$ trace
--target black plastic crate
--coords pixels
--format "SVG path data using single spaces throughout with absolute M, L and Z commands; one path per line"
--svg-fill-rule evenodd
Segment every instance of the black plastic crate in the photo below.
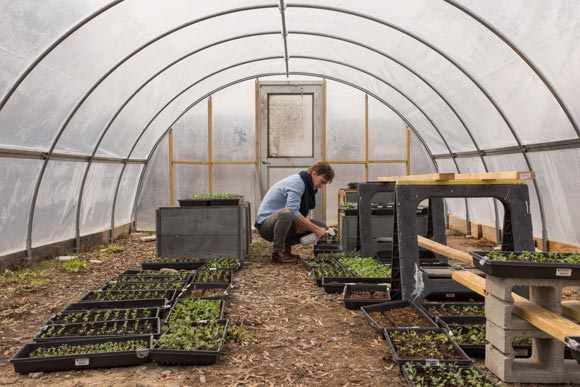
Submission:
M 223 347 L 223 343 L 225 342 L 229 320 L 218 320 L 217 323 L 224 326 L 223 336 L 221 338 L 221 345 L 215 350 L 192 350 L 170 349 L 160 349 L 157 342 L 150 352 L 150 358 L 158 364 L 167 365 L 210 365 L 216 363 Z M 192 324 L 193 326 L 202 324 Z
M 71 370 L 110 367 L 127 366 L 141 364 L 149 361 L 149 353 L 151 346 L 151 336 L 123 336 L 125 337 L 107 338 L 95 338 L 72 341 L 68 340 L 64 341 L 56 341 L 43 343 L 27 344 L 18 351 L 10 361 L 13 365 L 16 372 L 23 374 L 34 372 L 47 372 Z M 59 356 L 41 357 L 30 358 L 30 354 L 34 351 L 40 348 L 57 348 L 64 345 L 69 346 L 74 346 L 91 345 L 109 343 L 121 343 L 134 340 L 144 341 L 144 347 L 133 350 L 113 352 L 83 353 Z
M 354 279 L 354 275 L 347 269 L 342 266 L 334 268 L 318 267 L 314 267 L 311 271 L 311 275 L 315 282 L 318 287 L 322 286 L 322 281 L 324 277 L 340 277 L 347 278 L 350 274 Z
M 238 206 L 242 198 L 241 198 L 218 199 L 220 198 L 208 199 L 178 199 L 180 207 L 188 207 L 211 206 Z
M 384 312 L 408 307 L 414 310 L 424 319 L 427 326 L 434 327 L 438 326 L 422 308 L 413 302 L 406 300 L 400 300 L 398 301 L 390 301 L 378 304 L 368 305 L 361 307 L 363 313 L 372 326 L 377 332 L 382 334 L 385 328 L 397 328 L 393 326 L 385 327 L 387 326 L 381 326 L 371 315 L 371 313 L 378 312 Z
M 556 263 L 550 263 L 503 261 L 494 260 L 488 257 L 488 252 L 471 252 L 473 259 L 474 266 L 489 275 L 500 277 L 519 278 L 555 279 L 572 280 L 576 280 L 580 279 L 580 264 Z M 498 253 L 506 255 L 511 254 L 521 254 L 525 252 L 503 252 L 499 251 Z M 547 256 L 552 253 L 533 253 L 545 256 Z M 558 253 L 564 256 L 571 253 Z
M 207 270 L 198 270 L 192 282 L 192 283 L 197 284 L 201 283 L 211 285 L 227 285 L 227 286 L 231 285 L 233 278 L 233 273 L 231 270 L 227 270 L 215 269 L 211 268 Z M 207 281 L 206 279 L 212 279 L 206 276 L 211 276 L 215 274 L 223 278 L 220 280 L 219 278 L 214 281 L 214 280 Z
M 455 363 L 459 365 L 470 365 L 472 361 L 451 337 L 448 332 L 448 331 L 442 328 L 388 328 L 384 330 L 384 335 L 393 354 L 393 360 L 400 365 L 410 362 L 417 363 L 441 364 L 442 363 Z M 414 332 L 418 335 L 437 334 L 444 334 L 449 342 L 453 347 L 455 352 L 454 356 L 447 359 L 425 358 L 409 357 L 405 357 L 399 354 L 399 350 L 393 342 L 391 336 L 396 332 L 406 333 L 410 335 Z
M 347 309 L 358 309 L 362 306 L 374 304 L 383 303 L 390 300 L 390 291 L 388 285 L 374 284 L 346 284 L 344 288 L 343 297 L 344 304 Z M 384 297 L 376 297 L 371 296 L 367 298 L 354 298 L 350 297 L 356 292 L 384 293 Z

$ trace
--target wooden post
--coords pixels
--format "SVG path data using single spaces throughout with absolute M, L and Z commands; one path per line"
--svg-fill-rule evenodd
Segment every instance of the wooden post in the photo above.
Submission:
M 365 121 L 364 119 L 365 125 L 365 140 L 364 153 L 365 160 L 364 168 L 365 166 L 364 178 L 364 182 L 369 181 L 369 170 L 368 172 L 369 166 L 369 113 L 368 96 L 369 95 L 365 94 Z
M 410 174 L 410 159 L 411 155 L 410 138 L 411 138 L 410 133 L 411 133 L 410 128 L 407 128 L 406 131 L 406 175 L 409 176 Z
M 260 139 L 260 131 L 259 122 L 260 118 L 259 105 L 259 80 L 256 80 L 255 85 L 255 166 L 256 172 L 259 172 L 259 168 L 260 164 L 259 161 L 260 155 L 259 151 Z

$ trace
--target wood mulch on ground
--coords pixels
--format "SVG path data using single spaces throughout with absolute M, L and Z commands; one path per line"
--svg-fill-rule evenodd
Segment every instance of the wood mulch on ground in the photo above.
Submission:
M 81 255 L 83 261 L 94 260 L 92 268 L 76 273 L 69 273 L 54 265 L 41 272 L 18 272 L 23 275 L 4 276 L 5 280 L 0 283 L 0 386 L 53 386 L 66 387 L 129 386 L 134 387 L 157 386 L 177 387 L 194 386 L 253 387 L 264 386 L 406 386 L 384 340 L 373 330 L 360 311 L 347 310 L 343 305 L 340 294 L 328 294 L 316 286 L 303 265 L 274 265 L 269 262 L 271 246 L 255 236 L 245 267 L 234 276 L 234 284 L 226 302 L 225 316 L 230 319 L 230 325 L 237 330 L 239 341 L 229 340 L 216 366 L 161 366 L 151 363 L 139 366 L 23 375 L 15 373 L 9 360 L 24 343 L 30 342 L 42 325 L 53 314 L 79 299 L 90 290 L 97 289 L 109 279 L 126 269 L 140 267 L 140 262 L 155 255 L 155 243 L 138 241 L 142 235 L 134 234 L 117 242 L 125 249 L 115 254 L 106 249 L 97 250 Z M 312 257 L 312 248 L 297 247 L 294 251 L 305 257 Z M 451 246 L 454 238 L 460 238 L 459 248 L 465 249 L 464 237 L 449 237 Z M 470 242 L 471 250 L 482 249 Z

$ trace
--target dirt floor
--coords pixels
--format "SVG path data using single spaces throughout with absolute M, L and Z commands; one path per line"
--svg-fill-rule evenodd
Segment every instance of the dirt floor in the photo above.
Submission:
M 235 275 L 234 284 L 226 304 L 225 314 L 239 334 L 229 341 L 216 365 L 200 367 L 184 366 L 159 366 L 153 363 L 130 367 L 21 375 L 15 373 L 9 360 L 24 343 L 29 343 L 45 321 L 54 313 L 82 297 L 87 291 L 98 288 L 110 278 L 128 268 L 139 268 L 142 260 L 155 255 L 155 242 L 139 242 L 143 234 L 133 234 L 117 242 L 125 249 L 119 253 L 103 247 L 82 255 L 81 260 L 91 266 L 72 273 L 65 271 L 63 264 L 46 263 L 42 270 L 28 270 L 2 273 L 0 280 L 0 386 L 57 386 L 61 387 L 120 386 L 142 387 L 149 386 L 213 386 L 236 387 L 269 386 L 406 386 L 385 342 L 376 334 L 360 312 L 347 310 L 342 304 L 340 294 L 327 294 L 316 286 L 302 265 L 274 265 L 269 262 L 270 244 L 255 237 L 245 268 Z M 480 249 L 489 250 L 493 245 L 460 236 L 449 236 L 449 245 L 465 251 Z M 312 256 L 312 248 L 295 248 L 303 257 Z

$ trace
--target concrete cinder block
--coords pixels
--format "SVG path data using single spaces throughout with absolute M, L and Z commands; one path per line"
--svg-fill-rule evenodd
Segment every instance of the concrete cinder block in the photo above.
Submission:
M 516 353 L 513 348 L 513 340 L 518 337 L 526 337 L 542 339 L 552 339 L 549 335 L 541 331 L 530 325 L 528 329 L 505 329 L 488 320 L 486 323 L 486 341 L 492 345 L 498 350 L 507 356 L 511 356 Z M 562 347 L 560 354 L 563 354 L 564 351 Z
M 576 280 L 532 279 L 534 278 L 508 278 L 492 276 L 486 276 L 486 290 L 489 294 L 506 301 L 513 302 L 511 293 L 514 287 L 520 286 L 530 288 L 530 300 L 535 303 L 549 310 L 559 313 L 561 309 L 562 288 L 569 286 L 578 286 L 580 281 Z
M 511 356 L 507 356 L 500 351 L 491 344 L 487 344 L 485 364 L 487 368 L 503 381 L 509 383 L 577 383 L 580 379 L 580 367 L 575 360 L 563 360 L 562 352 L 557 356 L 550 354 L 557 365 L 553 364 L 555 362 L 544 362 L 533 355 L 540 352 L 534 348 L 532 358 L 528 359 L 515 359 Z
M 490 321 L 504 329 L 516 329 L 525 330 L 536 329 L 531 324 L 524 320 L 513 314 L 513 303 L 504 301 L 494 296 L 488 295 L 486 298 L 485 311 L 486 309 L 486 317 L 487 321 Z

